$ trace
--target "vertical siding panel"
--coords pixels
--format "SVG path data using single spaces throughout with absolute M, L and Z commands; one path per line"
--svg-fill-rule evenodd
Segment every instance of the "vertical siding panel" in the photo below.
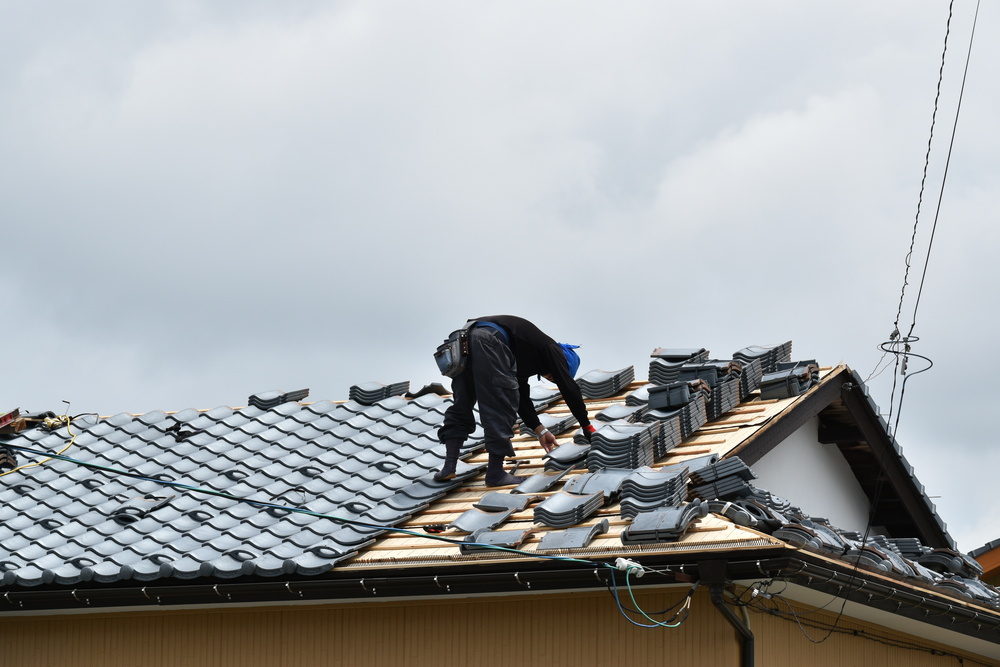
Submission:
M 622 667 L 673 664 L 724 666 L 739 664 L 739 638 L 711 602 L 708 591 L 698 589 L 688 619 L 680 628 L 638 628 L 621 617 L 610 595 L 603 592 L 560 596 L 549 595 L 359 605 L 209 610 L 166 610 L 142 613 L 0 618 L 4 665 L 76 665 L 100 667 L 256 667 L 282 667 L 385 664 L 438 667 L 442 664 L 470 663 L 488 667 L 513 664 L 548 667 L 612 664 Z M 771 667 L 904 664 L 908 667 L 942 667 L 957 664 L 954 658 L 893 647 L 838 632 L 821 644 L 811 643 L 792 620 L 751 612 L 750 623 L 756 638 L 756 662 Z M 687 588 L 636 591 L 637 602 L 645 610 L 661 610 L 681 600 Z M 840 628 L 876 633 L 875 628 L 839 619 Z M 825 611 L 803 617 L 832 623 L 836 615 Z M 877 632 L 887 640 L 922 641 L 889 632 Z M 824 636 L 824 629 L 806 628 L 815 639 Z M 623 591 L 623 603 L 631 605 L 627 591 Z M 1000 661 L 976 660 L 1000 666 Z

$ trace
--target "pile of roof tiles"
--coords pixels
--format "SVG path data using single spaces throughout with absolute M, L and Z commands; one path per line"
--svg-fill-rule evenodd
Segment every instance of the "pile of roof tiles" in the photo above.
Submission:
M 666 508 L 637 514 L 629 525 L 621 534 L 621 540 L 623 544 L 642 544 L 669 541 L 677 541 L 686 533 L 690 524 L 699 518 L 707 515 L 709 511 L 708 503 L 696 500 L 683 506 Z
M 515 549 L 519 547 L 534 533 L 532 528 L 519 529 L 496 531 L 485 529 L 479 529 L 469 535 L 459 547 L 461 553 L 466 554 L 488 552 L 494 551 L 498 548 L 505 549 Z
M 819 381 L 819 367 L 814 360 L 784 363 L 778 363 L 775 370 L 764 374 L 761 380 L 760 393 L 762 399 L 779 399 L 795 397 L 805 392 Z
M 675 418 L 680 431 L 679 442 L 687 438 L 708 421 L 705 395 L 701 391 L 682 407 L 674 410 L 660 410 L 647 408 L 642 417 L 642 421 L 649 422 L 655 421 L 666 422 Z M 666 443 L 667 433 L 665 429 L 664 442 Z
M 634 365 L 617 371 L 611 372 L 599 370 L 593 370 L 580 377 L 577 382 L 584 397 L 590 399 L 606 399 L 619 393 L 635 380 Z
M 563 443 L 544 456 L 544 469 L 548 471 L 565 471 L 582 466 L 586 459 L 591 446 L 581 436 L 581 441 L 574 440 Z
M 576 549 L 582 549 L 589 545 L 598 535 L 608 532 L 610 525 L 608 519 L 602 519 L 593 525 L 589 526 L 579 526 L 557 531 L 547 531 L 535 549 L 540 552 Z
M 545 386 L 536 384 L 530 387 L 530 396 L 535 410 L 539 412 L 546 409 L 561 398 L 561 393 L 558 388 Z
M 655 348 L 651 354 L 652 359 L 650 363 L 648 377 L 650 382 L 657 385 L 664 385 L 677 381 L 680 370 L 685 364 L 694 364 L 701 363 L 708 359 L 709 352 L 705 348 L 695 349 Z
M 754 489 L 748 484 L 749 480 L 757 478 L 751 469 L 738 457 L 733 457 L 691 472 L 691 481 L 694 486 L 689 493 L 693 497 L 706 499 L 750 496 Z
M 545 413 L 541 413 L 537 415 L 542 426 L 555 435 L 560 435 L 570 430 L 573 426 L 577 424 L 577 420 L 572 414 L 560 415 Z M 534 431 L 519 420 L 517 423 L 517 428 L 522 435 L 526 435 L 535 436 Z
M 767 373 L 775 371 L 779 362 L 788 362 L 791 358 L 792 342 L 789 341 L 779 345 L 769 346 L 749 346 L 738 351 L 733 354 L 733 358 L 738 361 L 749 362 L 755 360 L 759 360 L 761 364 L 762 372 Z
M 548 490 L 564 478 L 569 472 L 571 468 L 568 468 L 550 472 L 548 471 L 536 473 L 528 477 L 516 487 L 509 492 L 512 494 L 531 494 L 540 493 Z
M 563 491 L 551 496 L 534 508 L 534 521 L 550 527 L 565 528 L 578 524 L 585 520 L 600 508 L 605 502 L 604 492 L 600 491 L 586 494 L 576 494 Z
M 917 579 L 1000 610 L 1000 591 L 978 580 L 983 568 L 971 557 L 950 549 L 935 549 L 922 545 L 917 538 L 893 538 L 877 535 L 863 536 L 855 531 L 845 531 L 831 525 L 827 520 L 809 516 L 786 500 L 767 491 L 750 486 L 751 493 L 725 502 L 711 500 L 707 502 L 711 511 L 722 514 L 739 525 L 747 525 L 796 546 L 821 551 L 871 570 Z
M 309 389 L 295 390 L 297 391 L 287 392 L 276 390 L 251 395 L 248 399 L 248 404 L 261 410 L 270 410 L 288 402 L 297 402 L 306 398 L 309 393 Z
M 631 405 L 620 403 L 614 403 L 609 405 L 594 415 L 595 421 L 605 422 L 624 421 L 633 423 L 641 420 L 642 415 L 644 408 L 643 404 Z
M 621 483 L 621 515 L 628 518 L 663 507 L 679 506 L 686 496 L 688 468 L 684 466 L 674 466 L 659 470 L 645 468 L 634 471 Z
M 351 386 L 349 390 L 349 398 L 363 405 L 372 405 L 380 401 L 393 396 L 401 396 L 409 391 L 409 382 L 405 381 L 387 385 L 376 382 L 369 382 L 358 385 Z
M 466 511 L 449 524 L 448 528 L 467 533 L 474 533 L 485 530 L 490 530 L 504 522 L 517 510 L 512 507 L 494 510 L 484 510 L 475 507 Z
M 611 422 L 601 424 L 591 435 L 590 447 L 587 453 L 587 467 L 591 471 L 603 468 L 627 468 L 634 469 L 650 465 L 655 461 L 654 442 L 659 433 L 658 423 L 647 423 Z
M 579 494 L 588 494 L 601 491 L 607 500 L 618 494 L 625 480 L 633 474 L 633 469 L 622 469 L 606 468 L 580 474 L 565 484 L 563 490 Z

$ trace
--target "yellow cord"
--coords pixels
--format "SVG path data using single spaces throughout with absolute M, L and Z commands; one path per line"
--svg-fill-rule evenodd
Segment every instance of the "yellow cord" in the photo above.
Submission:
M 60 415 L 54 418 L 45 418 L 42 425 L 50 430 L 54 430 L 64 423 L 71 438 L 63 449 L 56 453 L 58 455 L 62 454 L 74 444 L 77 435 L 72 432 L 70 427 L 73 419 L 67 415 Z M 2 473 L 0 473 L 0 477 L 31 467 L 40 465 L 52 459 L 54 457 L 48 457 L 39 461 L 23 465 Z

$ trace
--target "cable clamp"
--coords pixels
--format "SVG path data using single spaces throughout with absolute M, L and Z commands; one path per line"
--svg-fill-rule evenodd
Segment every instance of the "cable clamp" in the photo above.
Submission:
M 435 584 L 440 588 L 450 593 L 450 585 L 442 585 L 439 580 L 439 576 L 435 575 L 433 580 Z
M 628 573 L 637 570 L 636 578 L 642 577 L 645 572 L 644 567 L 634 560 L 618 557 L 615 561 L 615 567 L 619 570 Z
M 286 582 L 285 586 L 287 591 L 291 594 L 293 595 L 297 595 L 301 598 L 303 596 L 301 591 L 295 591 L 291 589 L 290 584 L 289 582 Z
M 514 577 L 518 584 L 519 584 L 529 589 L 531 589 L 531 582 L 522 582 L 519 577 L 519 572 L 515 572 Z

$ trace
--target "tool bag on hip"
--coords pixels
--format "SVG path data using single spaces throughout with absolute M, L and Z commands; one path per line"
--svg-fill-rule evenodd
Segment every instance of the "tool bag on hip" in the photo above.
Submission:
M 470 319 L 463 327 L 452 332 L 435 351 L 434 357 L 440 371 L 445 376 L 453 378 L 462 373 L 467 363 L 469 350 L 469 331 L 476 321 Z

